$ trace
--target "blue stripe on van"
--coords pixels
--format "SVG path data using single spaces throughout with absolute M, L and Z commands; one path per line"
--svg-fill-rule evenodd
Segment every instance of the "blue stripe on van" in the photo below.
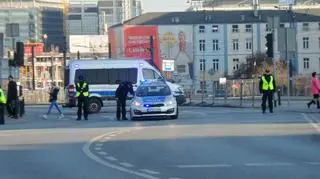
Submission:
M 90 91 L 90 94 L 95 93 L 93 94 L 97 94 L 103 97 L 115 97 L 115 91 Z M 133 96 L 129 93 L 128 96 L 131 97 Z

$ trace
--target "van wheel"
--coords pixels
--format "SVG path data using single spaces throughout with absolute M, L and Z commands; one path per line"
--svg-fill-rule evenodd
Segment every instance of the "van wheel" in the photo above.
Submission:
M 92 114 L 93 113 L 99 113 L 101 109 L 102 105 L 99 99 L 97 98 L 90 98 L 88 102 L 88 112 Z

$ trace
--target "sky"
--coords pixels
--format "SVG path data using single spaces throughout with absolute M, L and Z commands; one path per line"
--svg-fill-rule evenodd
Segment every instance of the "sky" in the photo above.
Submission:
M 189 5 L 187 2 L 187 0 L 141 0 L 144 12 L 159 12 L 178 11 L 183 11 L 187 9 Z

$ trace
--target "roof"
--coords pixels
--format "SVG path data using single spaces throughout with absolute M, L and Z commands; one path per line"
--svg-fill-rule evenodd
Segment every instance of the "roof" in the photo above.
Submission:
M 275 16 L 279 16 L 281 22 L 291 22 L 291 16 L 289 12 L 285 10 L 258 10 L 258 16 L 254 16 L 253 10 L 243 10 L 227 11 L 217 10 L 215 11 L 197 11 L 175 12 L 155 12 L 147 13 L 124 22 L 123 24 L 117 24 L 109 28 L 113 28 L 124 25 L 172 25 L 177 24 L 182 25 L 203 24 L 207 23 L 210 24 L 214 23 L 221 24 L 244 23 L 263 23 L 267 22 L 267 17 Z M 295 22 L 320 22 L 320 16 L 313 15 L 301 13 L 294 13 L 295 18 Z

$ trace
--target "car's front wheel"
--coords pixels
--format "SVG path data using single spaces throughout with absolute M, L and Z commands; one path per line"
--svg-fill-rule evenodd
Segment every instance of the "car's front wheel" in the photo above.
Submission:
M 171 115 L 171 119 L 178 119 L 179 113 L 178 106 L 176 109 L 176 114 L 172 116 Z

